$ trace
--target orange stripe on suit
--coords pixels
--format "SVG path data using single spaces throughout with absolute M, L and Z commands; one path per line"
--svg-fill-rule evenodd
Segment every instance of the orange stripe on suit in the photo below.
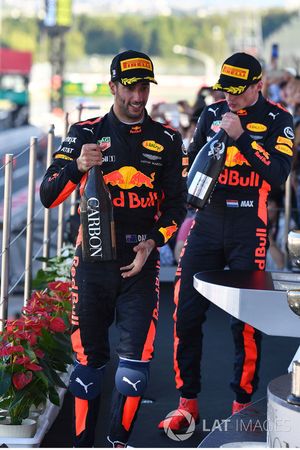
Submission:
M 267 220 L 268 222 L 267 215 L 267 209 L 266 204 L 268 195 L 271 188 L 269 184 L 264 180 L 260 189 L 259 190 L 258 212 L 258 216 L 264 223 L 267 227 Z
M 176 307 L 173 317 L 175 323 L 174 324 L 174 355 L 173 360 L 174 358 L 174 364 L 175 378 L 176 388 L 179 389 L 182 385 L 183 387 L 183 381 L 181 377 L 180 370 L 178 365 L 177 356 L 177 350 L 179 343 L 179 339 L 176 333 L 177 311 L 178 304 L 179 298 L 180 283 L 180 279 L 176 282 L 174 290 L 174 300 Z
M 78 329 L 72 333 L 71 338 L 72 346 L 73 350 L 77 355 L 77 360 L 83 365 L 87 365 L 87 356 L 85 355 L 84 350 L 81 339 L 80 330 L 81 329 Z
M 151 321 L 147 336 L 142 355 L 141 360 L 144 361 L 149 361 L 152 357 L 153 352 L 154 348 L 153 344 L 154 342 L 156 331 L 156 327 L 152 319 Z
M 86 426 L 86 421 L 88 410 L 88 400 L 80 399 L 76 397 L 75 398 L 75 405 L 76 417 L 75 421 L 76 435 L 78 436 L 85 430 Z
M 253 388 L 252 383 L 256 368 L 257 354 L 257 350 L 256 343 L 254 339 L 254 335 L 255 331 L 253 327 L 247 324 L 245 324 L 243 332 L 244 344 L 245 358 L 243 368 L 240 384 L 241 388 L 245 390 L 248 394 L 252 394 Z
M 140 403 L 141 397 L 127 397 L 125 401 L 123 412 L 122 420 L 122 424 L 124 428 L 128 431 L 130 429 L 133 419 L 134 419 Z
M 68 181 L 64 188 L 55 201 L 51 204 L 50 208 L 53 208 L 57 206 L 61 203 L 67 198 L 68 198 L 70 194 L 74 191 L 77 185 L 77 184 L 74 183 L 70 181 Z

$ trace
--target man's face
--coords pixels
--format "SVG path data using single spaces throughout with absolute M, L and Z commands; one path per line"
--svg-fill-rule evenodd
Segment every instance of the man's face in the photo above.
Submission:
M 137 122 L 143 119 L 144 111 L 146 105 L 148 100 L 150 89 L 150 83 L 143 81 L 135 84 L 131 86 L 124 86 L 118 82 L 111 82 L 109 83 L 111 91 L 114 96 L 114 107 L 113 105 L 114 112 L 120 121 L 131 123 Z
M 242 94 L 238 95 L 234 95 L 227 93 L 225 93 L 225 98 L 229 107 L 229 108 L 232 112 L 236 112 L 240 110 L 248 107 L 254 104 L 257 100 L 259 95 L 259 91 L 260 91 L 262 87 L 262 83 L 261 81 L 256 84 L 252 85 L 250 85 Z

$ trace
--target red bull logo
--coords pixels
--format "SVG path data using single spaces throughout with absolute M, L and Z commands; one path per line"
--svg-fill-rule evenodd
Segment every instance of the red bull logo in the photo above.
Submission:
M 114 186 L 118 186 L 122 189 L 131 189 L 134 187 L 140 187 L 144 186 L 150 189 L 153 189 L 153 183 L 155 176 L 155 172 L 151 173 L 150 177 L 130 166 L 124 166 L 119 169 L 104 175 L 104 179 L 107 184 Z
M 175 221 L 172 221 L 173 225 L 166 227 L 161 227 L 160 226 L 159 231 L 164 237 L 164 241 L 165 243 L 171 238 L 173 234 L 177 231 L 178 227 Z
M 254 150 L 256 150 L 255 155 L 266 165 L 270 165 L 270 156 L 268 152 L 260 145 L 256 142 L 254 140 L 251 145 Z
M 136 134 L 141 133 L 142 129 L 141 130 L 141 126 L 135 125 L 137 126 L 132 126 L 130 130 L 130 134 Z
M 238 148 L 234 146 L 231 146 L 227 148 L 227 152 L 225 164 L 226 167 L 233 167 L 238 165 L 242 166 L 244 164 L 250 166 L 250 164 L 238 149 Z

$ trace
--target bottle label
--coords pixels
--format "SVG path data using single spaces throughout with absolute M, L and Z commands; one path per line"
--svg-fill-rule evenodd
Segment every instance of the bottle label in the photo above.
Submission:
M 87 210 L 88 216 L 88 231 L 89 251 L 91 256 L 98 256 L 102 258 L 103 249 L 101 235 L 101 229 L 99 207 L 99 200 L 93 197 L 88 199 L 87 206 L 88 206 Z
M 210 150 L 208 152 L 208 156 L 216 159 L 219 160 L 222 156 L 225 150 L 225 146 L 224 142 L 220 142 L 219 140 L 216 140 L 212 142 L 210 146 Z
M 198 171 L 197 171 L 189 188 L 188 191 L 189 194 L 202 200 L 205 196 L 213 180 L 213 179 L 205 174 Z

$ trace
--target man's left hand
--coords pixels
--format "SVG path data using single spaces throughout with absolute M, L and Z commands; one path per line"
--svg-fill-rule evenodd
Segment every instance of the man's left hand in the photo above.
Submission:
M 148 240 L 141 242 L 133 248 L 133 251 L 136 252 L 136 256 L 131 264 L 120 268 L 122 272 L 121 276 L 124 278 L 127 278 L 135 275 L 140 272 L 146 261 L 151 252 L 155 246 L 154 240 L 148 238 Z

